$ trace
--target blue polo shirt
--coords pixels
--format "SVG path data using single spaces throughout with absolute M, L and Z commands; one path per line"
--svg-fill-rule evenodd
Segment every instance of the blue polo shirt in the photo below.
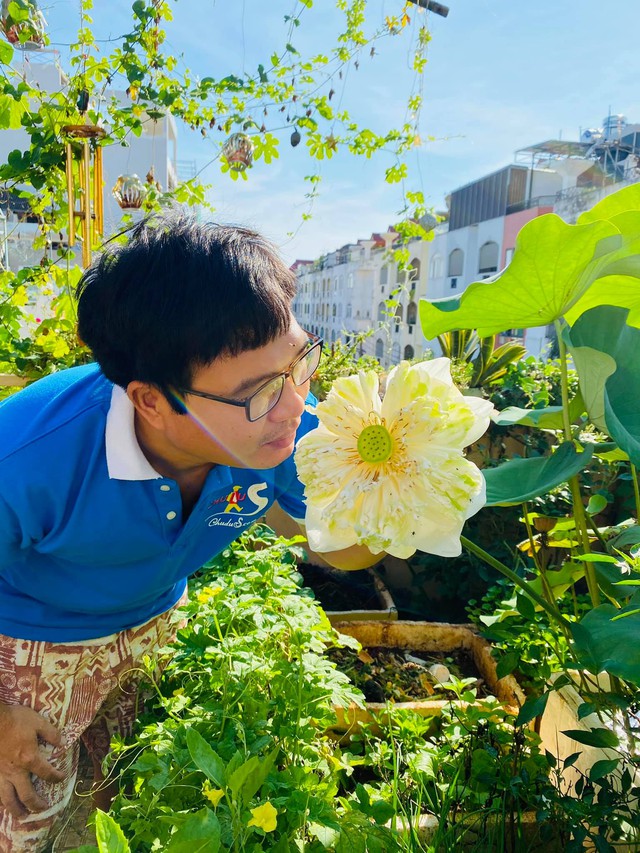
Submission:
M 99 638 L 142 623 L 171 607 L 183 594 L 187 576 L 217 554 L 265 512 L 276 499 L 293 518 L 304 519 L 303 487 L 298 479 L 292 457 L 273 469 L 255 470 L 217 466 L 210 471 L 197 504 L 183 525 L 180 490 L 176 482 L 157 473 L 146 459 L 135 438 L 133 407 L 123 390 L 109 382 L 94 364 L 51 374 L 9 398 L 0 405 L 0 632 L 15 638 L 61 642 Z M 298 438 L 317 425 L 314 415 L 304 412 Z

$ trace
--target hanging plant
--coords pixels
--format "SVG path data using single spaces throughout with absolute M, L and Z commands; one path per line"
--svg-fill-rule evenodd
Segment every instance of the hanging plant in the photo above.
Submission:
M 2 0 L 2 7 L 0 15 L 0 28 L 7 39 L 12 45 L 25 50 L 36 50 L 42 48 L 46 42 L 46 21 L 35 0 Z
M 232 171 L 243 171 L 247 168 L 251 167 L 253 159 L 253 144 L 249 137 L 243 133 L 234 133 L 225 142 L 222 149 L 222 154 Z
M 122 210 L 140 209 L 144 200 L 147 189 L 137 174 L 120 175 L 117 180 L 112 191 L 115 198 Z

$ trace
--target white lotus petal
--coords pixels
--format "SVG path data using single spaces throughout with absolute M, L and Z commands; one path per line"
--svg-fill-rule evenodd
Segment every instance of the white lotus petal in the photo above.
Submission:
M 337 550 L 356 543 L 405 558 L 419 550 L 444 556 L 460 554 L 460 536 L 464 520 L 476 512 L 485 502 L 485 481 L 477 467 L 463 457 L 463 449 L 487 429 L 492 405 L 476 397 L 464 397 L 451 381 L 449 360 L 444 358 L 413 365 L 403 362 L 390 372 L 384 401 L 380 402 L 377 375 L 372 371 L 336 380 L 328 398 L 316 408 L 321 425 L 300 440 L 296 453 L 296 462 L 307 500 L 307 528 L 311 547 L 318 551 Z M 381 446 L 377 439 L 358 444 L 363 429 L 376 423 L 388 432 L 390 455 L 377 457 Z

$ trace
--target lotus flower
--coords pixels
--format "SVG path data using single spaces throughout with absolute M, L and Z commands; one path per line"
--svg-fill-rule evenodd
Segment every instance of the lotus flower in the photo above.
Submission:
M 449 358 L 440 358 L 412 365 L 404 361 L 389 373 L 384 400 L 380 400 L 378 375 L 373 371 L 361 371 L 356 375 L 336 380 L 326 399 L 314 408 L 321 424 L 298 441 L 295 457 L 299 477 L 305 486 L 307 509 L 305 525 L 310 548 L 319 552 L 338 550 L 357 544 L 366 545 L 374 554 L 383 551 L 405 560 L 417 550 L 448 557 L 461 554 L 460 534 L 465 520 L 479 510 L 485 502 L 485 482 L 480 470 L 464 457 L 463 449 L 485 433 L 494 406 L 481 398 L 462 395 L 451 379 Z

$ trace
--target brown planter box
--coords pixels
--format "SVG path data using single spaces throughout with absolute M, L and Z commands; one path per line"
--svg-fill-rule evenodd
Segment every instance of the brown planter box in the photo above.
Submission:
M 335 623 L 334 627 L 340 632 L 351 636 L 358 640 L 364 648 L 377 647 L 427 652 L 450 652 L 463 649 L 471 655 L 478 671 L 492 694 L 506 707 L 516 712 L 526 699 L 513 675 L 498 680 L 495 661 L 491 654 L 491 646 L 477 632 L 473 626 L 413 621 L 388 621 L 348 621 Z M 337 720 L 333 730 L 337 733 L 352 734 L 364 723 L 371 723 L 374 719 L 385 722 L 387 703 L 368 703 L 364 709 L 353 706 L 346 708 L 336 707 Z M 423 700 L 410 702 L 393 703 L 395 708 L 409 710 L 426 717 L 440 715 L 443 708 L 461 704 L 455 700 Z

